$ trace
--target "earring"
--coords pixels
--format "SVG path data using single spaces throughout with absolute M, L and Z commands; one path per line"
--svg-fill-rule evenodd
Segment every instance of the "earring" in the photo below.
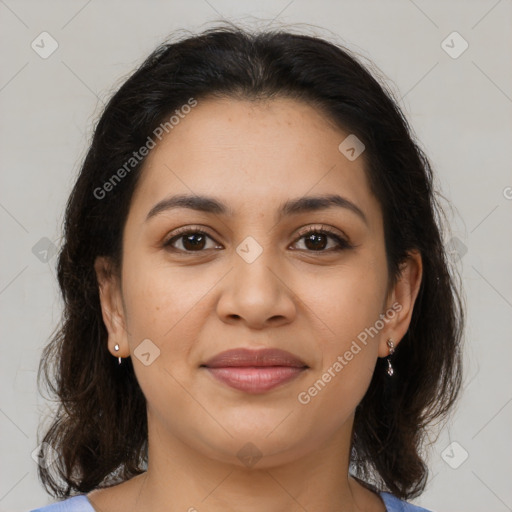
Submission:
M 114 348 L 114 349 L 116 352 L 119 351 L 120 348 L 118 344 L 116 344 Z M 121 357 L 118 357 L 118 363 L 120 366 L 122 362 Z
M 392 356 L 395 351 L 395 350 L 392 338 L 387 341 L 387 344 L 390 350 L 389 349 L 389 354 L 387 360 L 388 366 L 387 370 L 387 374 L 391 377 L 394 373 L 394 370 L 391 364 L 390 360 L 390 356 Z

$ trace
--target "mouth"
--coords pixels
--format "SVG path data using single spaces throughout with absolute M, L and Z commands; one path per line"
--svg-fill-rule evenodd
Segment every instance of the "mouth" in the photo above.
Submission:
M 302 360 L 290 353 L 279 349 L 264 349 L 254 350 L 241 348 L 223 352 L 215 356 L 200 366 L 216 379 L 224 384 L 241 391 L 251 394 L 263 393 L 286 383 L 297 377 L 309 368 Z

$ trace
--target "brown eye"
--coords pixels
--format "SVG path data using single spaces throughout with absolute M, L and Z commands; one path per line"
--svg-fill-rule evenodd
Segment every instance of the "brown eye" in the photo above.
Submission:
M 203 252 L 208 249 L 222 248 L 222 246 L 217 245 L 215 241 L 208 233 L 201 229 L 184 228 L 173 235 L 163 246 L 171 251 L 184 254 L 196 252 L 197 253 Z M 305 250 L 306 252 L 329 253 L 353 248 L 354 246 L 345 239 L 333 231 L 325 227 L 319 228 L 312 227 L 298 237 L 297 241 L 304 239 L 305 248 L 300 250 Z M 208 241 L 212 241 L 212 245 L 208 247 Z
M 207 239 L 214 241 L 206 232 L 198 229 L 187 229 L 180 232 L 167 241 L 164 246 L 173 250 L 184 252 L 200 252 L 208 248 L 214 248 L 218 246 L 210 247 L 206 247 Z
M 319 250 L 325 249 L 328 241 L 328 237 L 323 233 L 313 233 L 306 236 L 305 240 L 305 244 L 308 249 L 315 250 Z
M 300 236 L 298 240 L 304 239 L 304 244 L 308 252 L 329 252 L 342 250 L 354 247 L 346 240 L 334 232 L 326 228 L 318 228 L 312 227 Z M 330 239 L 334 240 L 334 247 L 327 248 Z

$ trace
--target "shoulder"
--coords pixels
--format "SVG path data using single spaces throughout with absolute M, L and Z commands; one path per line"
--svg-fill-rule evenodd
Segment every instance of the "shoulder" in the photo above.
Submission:
M 433 512 L 426 509 L 406 502 L 396 497 L 392 494 L 387 492 L 380 492 L 379 494 L 383 500 L 386 507 L 387 512 Z
M 89 501 L 85 495 L 79 495 L 44 507 L 33 510 L 29 512 L 95 512 L 92 506 Z

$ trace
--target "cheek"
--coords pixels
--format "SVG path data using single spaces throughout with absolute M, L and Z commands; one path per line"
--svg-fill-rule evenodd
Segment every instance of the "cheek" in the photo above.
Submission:
M 190 375 L 190 366 L 196 364 L 197 356 L 194 352 L 206 318 L 211 312 L 208 296 L 218 279 L 217 274 L 210 272 L 201 272 L 198 267 L 181 267 L 152 262 L 136 265 L 132 262 L 132 266 L 127 268 L 123 291 L 125 299 L 130 349 L 137 379 L 146 396 L 156 401 L 162 389 L 169 396 L 181 397 L 183 390 L 176 382 L 188 382 Z M 153 353 L 158 354 L 149 367 L 144 365 L 144 361 L 139 358 L 143 340 L 150 340 L 152 344 L 147 343 L 153 361 Z
M 314 292 L 303 290 L 308 308 L 313 311 L 319 331 L 317 340 L 319 355 L 319 364 L 306 388 L 304 401 L 311 399 L 312 408 L 320 407 L 326 413 L 333 406 L 339 413 L 332 416 L 332 421 L 342 418 L 359 403 L 367 389 L 371 380 L 378 355 L 378 344 L 383 323 L 380 319 L 386 288 L 387 276 L 375 262 L 367 262 L 361 261 L 361 265 L 357 265 L 315 282 Z
M 371 381 L 378 355 L 379 329 L 375 330 L 375 324 L 379 322 L 385 286 L 376 272 L 353 273 L 338 279 L 331 279 L 323 290 L 310 296 L 309 306 L 320 320 L 318 326 L 321 332 L 317 339 L 319 365 L 314 368 L 310 378 L 300 390 L 296 398 L 310 417 L 321 418 L 320 423 L 326 435 L 341 427 L 365 395 Z
M 323 329 L 330 340 L 326 348 L 332 345 L 342 348 L 346 342 L 356 337 L 367 328 L 374 325 L 382 311 L 385 297 L 387 276 L 379 270 L 376 266 L 363 264 L 340 270 L 333 269 L 332 274 L 319 278 L 315 277 L 314 286 L 307 287 L 301 292 L 308 307 L 314 312 L 324 325 Z
M 181 320 L 201 309 L 201 299 L 212 286 L 213 280 L 208 278 L 207 274 L 202 277 L 192 274 L 191 270 L 152 262 L 147 258 L 147 264 L 132 265 L 124 280 L 124 294 L 128 320 L 133 336 L 154 337 L 157 344 L 161 343 L 187 323 Z

